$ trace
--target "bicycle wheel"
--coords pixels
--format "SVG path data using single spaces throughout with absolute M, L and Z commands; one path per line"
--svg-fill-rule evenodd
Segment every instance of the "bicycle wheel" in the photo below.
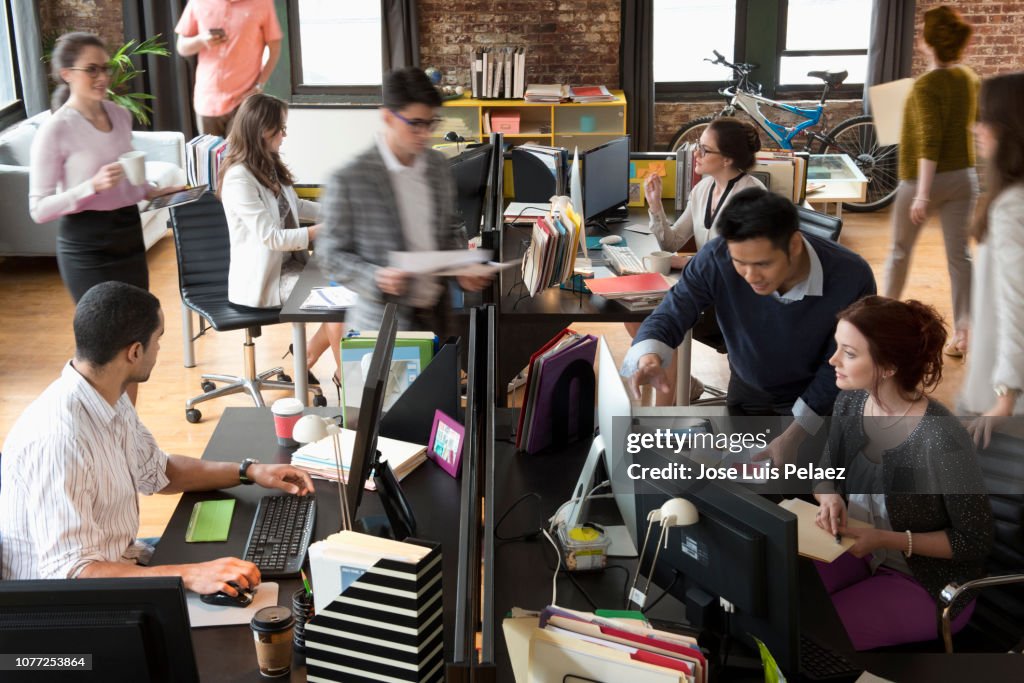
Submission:
M 865 202 L 843 202 L 843 209 L 854 212 L 870 212 L 886 207 L 893 201 L 898 183 L 898 145 L 883 146 L 878 144 L 872 116 L 860 115 L 843 121 L 828 133 L 828 140 L 820 142 L 816 154 L 847 154 L 854 162 L 868 180 Z
M 668 151 L 675 152 L 686 142 L 697 143 L 702 133 L 717 116 L 705 116 L 685 122 L 676 133 L 671 142 Z

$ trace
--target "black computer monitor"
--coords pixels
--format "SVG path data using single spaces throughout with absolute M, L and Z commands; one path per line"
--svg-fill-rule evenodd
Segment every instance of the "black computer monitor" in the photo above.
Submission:
M 480 234 L 481 224 L 488 192 L 488 181 L 492 167 L 491 161 L 492 145 L 485 144 L 465 151 L 450 160 L 450 167 L 455 181 L 458 207 L 466 226 L 467 234 L 471 238 Z
M 3 671 L 0 680 L 13 683 L 20 681 L 39 683 L 68 681 L 114 683 L 199 683 L 192 643 L 189 620 L 181 579 L 177 577 L 0 581 L 0 653 L 10 655 L 68 657 L 70 665 L 83 654 L 91 657 L 91 670 Z
M 365 380 L 360 405 L 346 491 L 349 518 L 355 521 L 356 530 L 376 535 L 393 537 L 400 540 L 415 534 L 416 526 L 411 509 L 390 466 L 379 461 L 377 445 L 384 400 L 398 325 L 396 304 L 388 303 L 385 308 Z M 356 518 L 366 481 L 372 476 L 387 519 L 377 517 Z
M 695 504 L 700 520 L 694 525 L 671 529 L 653 571 L 653 581 L 687 606 L 687 621 L 698 627 L 731 634 L 733 642 L 754 646 L 747 634 L 754 635 L 766 644 L 785 674 L 796 676 L 798 669 L 799 617 L 797 521 L 794 515 L 740 484 L 705 480 L 678 481 L 670 480 L 649 481 L 637 480 L 636 496 L 638 533 L 645 533 L 648 513 L 672 497 L 683 497 Z M 647 451 L 634 457 L 643 466 L 662 467 L 669 462 L 663 455 Z M 728 615 L 722 614 L 718 598 L 723 598 L 732 604 L 735 611 Z M 643 564 L 649 567 L 654 548 L 646 549 Z
M 627 204 L 629 199 L 629 135 L 606 143 L 582 153 L 583 189 L 583 202 L 584 218 L 588 224 L 604 225 L 612 211 Z

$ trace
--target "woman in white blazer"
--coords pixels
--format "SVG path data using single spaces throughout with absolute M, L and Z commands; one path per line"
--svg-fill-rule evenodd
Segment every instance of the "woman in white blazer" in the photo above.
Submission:
M 257 308 L 280 307 L 290 294 L 309 257 L 309 249 L 321 226 L 300 227 L 300 221 L 317 221 L 320 212 L 318 203 L 299 199 L 293 188 L 293 176 L 278 154 L 286 133 L 287 103 L 268 95 L 254 94 L 246 99 L 238 109 L 228 139 L 227 154 L 222 165 L 219 192 L 228 222 L 231 247 L 228 299 L 235 304 Z M 322 325 L 307 345 L 307 362 L 311 365 L 330 347 L 337 358 L 343 324 L 329 323 Z M 320 383 L 310 374 L 310 383 Z

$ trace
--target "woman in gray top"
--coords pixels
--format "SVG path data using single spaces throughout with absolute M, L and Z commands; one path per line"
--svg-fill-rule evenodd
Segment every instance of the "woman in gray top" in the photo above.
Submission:
M 837 351 L 830 360 L 841 392 L 836 401 L 824 459 L 826 466 L 846 468 L 836 491 L 820 488 L 815 495 L 820 504 L 816 523 L 826 531 L 856 540 L 850 551 L 831 564 L 819 563 L 818 570 L 855 648 L 861 650 L 938 638 L 938 596 L 945 584 L 978 578 L 992 544 L 993 524 L 990 506 L 969 433 L 945 407 L 925 395 L 941 380 L 942 349 L 948 335 L 935 309 L 922 303 L 869 296 L 840 312 L 836 333 Z M 975 606 L 972 599 L 954 606 L 953 632 L 965 626 Z M 848 518 L 868 523 L 868 528 L 847 526 Z

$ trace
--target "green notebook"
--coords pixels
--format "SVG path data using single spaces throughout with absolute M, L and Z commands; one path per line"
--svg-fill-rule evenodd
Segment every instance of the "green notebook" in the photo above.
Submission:
M 187 529 L 185 538 L 186 542 L 222 542 L 228 540 L 233 512 L 236 500 L 232 499 L 211 500 L 199 502 L 194 505 Z

